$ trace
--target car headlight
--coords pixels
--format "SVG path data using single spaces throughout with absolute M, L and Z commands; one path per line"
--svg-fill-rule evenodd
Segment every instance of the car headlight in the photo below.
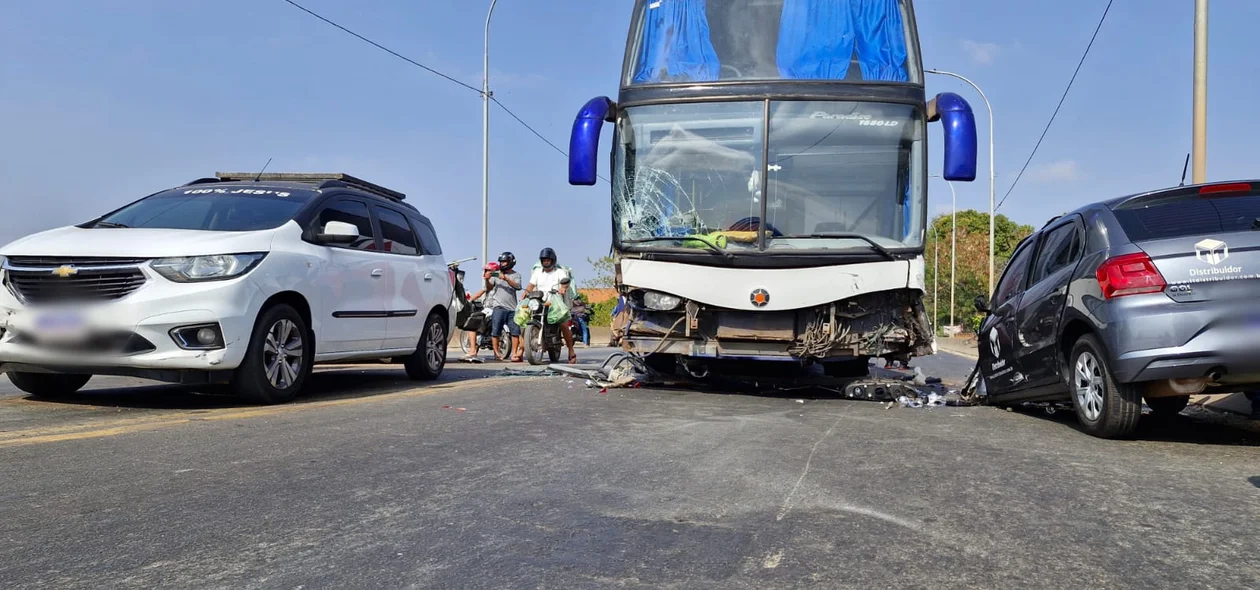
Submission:
M 648 309 L 659 311 L 670 311 L 677 308 L 682 303 L 682 299 L 679 297 L 658 292 L 652 291 L 646 291 L 643 296 L 644 304 Z
M 152 264 L 152 268 L 168 280 L 181 283 L 223 280 L 234 278 L 249 272 L 265 257 L 266 253 L 248 253 L 242 254 L 214 255 L 157 259 Z
M 532 311 L 537 311 L 541 306 L 541 302 L 536 299 L 531 299 L 529 302 L 529 309 Z

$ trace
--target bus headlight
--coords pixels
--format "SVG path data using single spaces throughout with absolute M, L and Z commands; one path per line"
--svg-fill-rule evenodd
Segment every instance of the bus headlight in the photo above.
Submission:
M 643 297 L 644 305 L 649 309 L 657 311 L 670 311 L 675 309 L 681 305 L 682 301 L 680 297 L 675 296 L 653 291 L 646 291 Z

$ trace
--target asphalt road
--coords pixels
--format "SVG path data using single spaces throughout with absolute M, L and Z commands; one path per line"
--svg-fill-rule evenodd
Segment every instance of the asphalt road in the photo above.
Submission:
M 1070 416 L 985 408 L 893 408 L 796 391 L 755 395 L 683 389 L 588 389 L 572 378 L 499 376 L 502 365 L 450 365 L 441 383 L 416 387 L 391 366 L 340 369 L 318 373 L 313 394 L 292 405 L 258 408 L 177 388 L 103 379 L 77 404 L 33 401 L 0 384 L 0 579 L 4 588 L 561 588 L 594 587 L 760 588 L 779 587 L 876 588 L 1102 587 L 1113 588 L 1255 588 L 1260 574 L 1260 429 L 1235 418 L 1199 412 L 1162 425 L 1146 421 L 1137 441 L 1101 441 L 1077 432 Z M 927 373 L 961 381 L 970 362 L 945 355 L 915 360 Z

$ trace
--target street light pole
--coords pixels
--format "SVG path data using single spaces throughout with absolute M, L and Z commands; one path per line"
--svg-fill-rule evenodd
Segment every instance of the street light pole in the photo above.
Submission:
M 949 325 L 954 326 L 956 271 L 956 251 L 957 221 L 956 192 L 951 181 L 946 181 L 951 191 L 952 202 L 951 207 L 951 274 L 950 297 Z M 936 175 L 931 176 L 935 178 L 943 178 L 942 176 Z
M 940 70 L 930 69 L 924 71 L 928 73 L 953 77 L 964 81 L 977 91 L 985 103 L 989 118 L 989 185 L 989 258 L 988 281 L 988 292 L 991 297 L 994 289 L 995 275 L 995 185 L 993 112 L 989 101 L 984 93 L 974 82 L 963 76 L 955 73 Z
M 482 246 L 482 265 L 488 261 L 488 195 L 489 173 L 489 110 L 491 94 L 489 87 L 489 39 L 491 18 L 498 0 L 492 0 L 486 19 L 485 30 L 485 41 L 483 57 L 483 82 L 481 95 L 483 100 L 483 210 L 482 229 L 483 233 Z
M 1207 147 L 1206 142 L 1207 105 L 1208 0 L 1195 0 L 1194 32 L 1193 110 L 1192 150 L 1193 154 L 1193 183 L 1200 184 L 1206 182 Z
M 939 320 L 939 311 L 938 313 L 939 303 L 938 291 L 939 283 L 939 256 L 940 252 L 939 235 L 936 231 L 934 223 L 932 229 L 933 240 L 935 245 L 933 284 L 933 312 L 932 321 L 934 332 L 934 337 L 939 332 L 937 324 Z

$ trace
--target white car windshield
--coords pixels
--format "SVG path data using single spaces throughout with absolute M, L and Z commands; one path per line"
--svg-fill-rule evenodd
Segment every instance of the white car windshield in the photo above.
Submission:
M 256 231 L 276 228 L 290 220 L 316 194 L 310 191 L 261 187 L 242 188 L 195 188 L 185 187 L 160 193 L 133 203 L 101 218 L 88 227 L 104 229 L 131 228 L 218 231 Z

